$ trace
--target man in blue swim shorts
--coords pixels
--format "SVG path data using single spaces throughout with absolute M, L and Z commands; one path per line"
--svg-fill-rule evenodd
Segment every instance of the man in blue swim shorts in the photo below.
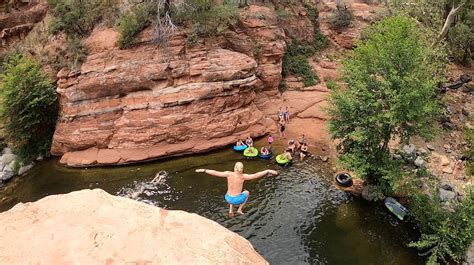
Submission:
M 249 197 L 249 192 L 246 190 L 242 191 L 243 189 L 243 185 L 245 180 L 251 180 L 260 178 L 268 174 L 276 175 L 279 173 L 274 170 L 266 170 L 252 174 L 244 174 L 243 171 L 244 167 L 242 162 L 237 162 L 234 167 L 234 172 L 226 171 L 222 172 L 208 169 L 196 169 L 196 172 L 201 173 L 206 173 L 210 175 L 219 177 L 223 177 L 227 178 L 228 188 L 227 192 L 225 195 L 225 199 L 229 204 L 229 217 L 233 218 L 234 214 L 234 210 L 233 212 L 234 205 L 239 205 L 237 212 L 240 214 L 243 214 L 243 208 Z

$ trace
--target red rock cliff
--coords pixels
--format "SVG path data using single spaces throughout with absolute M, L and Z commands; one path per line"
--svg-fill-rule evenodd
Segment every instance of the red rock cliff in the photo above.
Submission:
M 155 159 L 161 157 L 200 152 L 227 145 L 249 135 L 255 137 L 265 134 L 271 124 L 255 105 L 256 92 L 265 91 L 269 94 L 275 94 L 281 78 L 281 62 L 285 47 L 283 31 L 277 25 L 277 20 L 272 11 L 264 7 L 252 6 L 242 11 L 238 29 L 228 33 L 216 46 L 202 45 L 192 48 L 187 47 L 184 35 L 178 35 L 169 42 L 168 48 L 164 49 L 148 42 L 147 34 L 142 34 L 142 44 L 132 49 L 122 50 L 115 47 L 117 33 L 110 29 L 95 30 L 85 42 L 91 52 L 80 70 L 75 72 L 61 71 L 58 75 L 58 91 L 60 95 L 61 111 L 53 141 L 52 154 L 62 156 L 61 163 L 73 166 L 124 164 Z

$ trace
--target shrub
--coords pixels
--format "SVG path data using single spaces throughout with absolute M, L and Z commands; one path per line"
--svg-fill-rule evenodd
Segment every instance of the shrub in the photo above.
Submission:
M 175 22 L 188 27 L 199 36 L 208 37 L 216 36 L 237 23 L 239 14 L 237 5 L 234 3 L 228 3 L 227 1 L 219 5 L 213 5 L 211 0 L 189 0 L 183 7 L 174 10 L 174 16 Z
M 464 134 L 469 147 L 465 155 L 467 158 L 467 164 L 466 171 L 465 173 L 469 176 L 473 176 L 474 174 L 474 129 L 468 128 L 464 129 Z M 471 123 L 473 119 L 471 117 Z
M 120 17 L 119 24 L 119 30 L 120 36 L 118 40 L 118 46 L 122 49 L 130 47 L 136 43 L 136 36 L 146 27 L 151 23 L 153 18 L 156 14 L 156 10 L 152 2 L 146 2 L 137 5 L 133 7 L 128 11 Z
M 470 10 L 465 16 L 464 20 L 459 22 L 449 30 L 448 37 L 448 44 L 450 48 L 452 54 L 456 62 L 466 65 L 469 65 L 474 55 L 473 53 L 474 49 L 474 10 Z
M 441 208 L 438 201 L 432 199 L 425 195 L 419 195 L 414 197 L 410 206 L 410 211 L 420 228 L 422 234 L 420 239 L 416 242 L 409 243 L 409 245 L 422 251 L 426 251 L 421 255 L 430 255 L 426 264 L 438 264 L 439 261 L 446 263 L 452 260 L 458 263 L 467 249 L 474 239 L 474 192 L 469 189 L 466 199 L 460 204 L 456 208 L 453 212 L 447 211 Z
M 343 77 L 348 89 L 338 89 L 331 91 L 329 112 L 330 116 L 329 127 L 332 137 L 339 141 L 338 149 L 341 153 L 340 158 L 341 162 L 356 172 L 370 183 L 387 187 L 395 186 L 400 179 L 400 174 L 395 174 L 399 169 L 399 165 L 390 158 L 390 150 L 388 144 L 391 139 L 399 139 L 403 142 L 408 142 L 412 136 L 417 136 L 429 138 L 433 135 L 435 125 L 439 112 L 439 103 L 436 99 L 436 86 L 437 80 L 436 69 L 432 67 L 430 45 L 419 32 L 416 24 L 411 18 L 398 16 L 384 19 L 369 28 L 366 40 L 359 42 L 352 56 L 344 61 Z
M 327 81 L 326 80 L 326 85 L 328 89 L 333 90 L 335 90 L 339 88 L 338 84 L 335 81 L 331 79 Z
M 336 9 L 329 17 L 329 22 L 332 29 L 337 30 L 341 30 L 348 27 L 351 23 L 353 19 L 353 12 L 351 8 L 345 4 L 338 4 Z
M 44 153 L 50 149 L 51 139 L 54 132 L 58 109 L 56 92 L 49 78 L 43 71 L 40 64 L 28 58 L 15 54 L 9 58 L 5 66 L 5 71 L 1 76 L 0 90 L 2 101 L 0 112 L 0 117 L 4 125 L 4 132 L 6 141 L 11 143 L 13 149 L 23 161 L 28 162 L 32 160 L 39 154 Z

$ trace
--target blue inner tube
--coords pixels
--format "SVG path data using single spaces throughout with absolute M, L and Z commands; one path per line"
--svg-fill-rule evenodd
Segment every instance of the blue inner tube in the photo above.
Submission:
M 265 155 L 264 155 L 260 153 L 258 156 L 263 159 L 270 159 L 272 156 L 273 155 L 271 151 L 269 154 Z
M 244 151 L 247 147 L 247 145 L 243 144 L 245 145 L 237 146 L 233 146 L 233 149 L 236 151 Z

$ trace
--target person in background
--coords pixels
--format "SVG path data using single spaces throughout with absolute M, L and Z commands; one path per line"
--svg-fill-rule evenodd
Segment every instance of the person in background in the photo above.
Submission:
M 238 139 L 237 143 L 236 141 L 236 146 L 238 146 L 239 147 L 244 145 L 243 141 L 240 139 Z
M 284 119 L 280 119 L 278 124 L 280 129 L 280 139 L 281 139 L 284 138 L 282 139 L 286 138 L 285 129 L 286 129 L 285 127 L 285 123 Z
M 284 118 L 286 122 L 289 122 L 290 118 L 290 114 L 289 111 L 288 106 L 286 106 L 284 112 L 283 111 Z
M 305 144 L 305 136 L 303 133 L 298 139 L 297 145 L 297 149 L 299 150 L 303 144 L 304 142 Z
M 281 106 L 279 107 L 278 116 L 278 120 L 284 119 L 284 112 Z
M 260 153 L 263 155 L 267 155 L 271 153 L 270 152 L 265 146 L 260 149 Z
M 290 149 L 286 149 L 284 155 L 285 158 L 289 161 L 291 161 L 293 158 L 291 154 L 291 150 Z
M 270 146 L 270 149 L 274 140 L 271 134 L 270 134 L 267 140 L 268 141 L 268 145 Z
M 296 143 L 294 139 L 290 139 L 288 143 L 288 148 L 286 149 L 289 149 L 293 154 L 295 151 L 296 147 Z
M 251 137 L 249 136 L 248 136 L 245 142 L 245 144 L 249 147 L 253 147 L 253 141 Z
M 301 146 L 300 149 L 300 160 L 303 161 L 303 160 L 308 154 L 308 147 L 305 141 Z

